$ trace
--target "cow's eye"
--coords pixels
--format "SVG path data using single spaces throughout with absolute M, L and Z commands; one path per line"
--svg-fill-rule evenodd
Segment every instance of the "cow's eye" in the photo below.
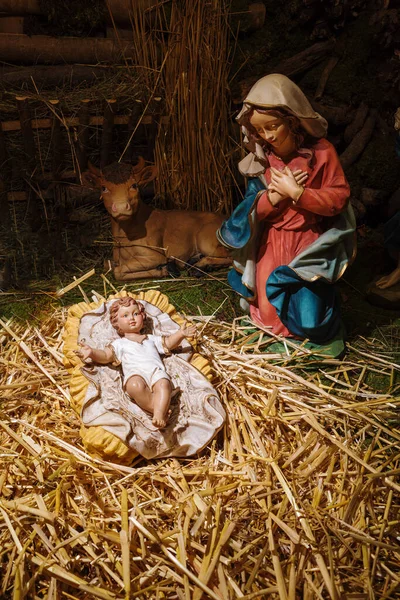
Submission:
M 108 188 L 105 186 L 101 186 L 101 190 L 103 194 L 104 193 L 109 192 Z
M 139 189 L 138 188 L 138 184 L 137 183 L 133 183 L 130 187 L 130 189 L 135 190 Z

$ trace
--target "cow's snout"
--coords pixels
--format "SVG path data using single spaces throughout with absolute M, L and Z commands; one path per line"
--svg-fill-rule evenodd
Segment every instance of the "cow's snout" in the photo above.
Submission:
M 115 201 L 112 205 L 111 209 L 114 214 L 131 214 L 132 210 L 132 208 L 129 202 L 127 201 L 128 202 L 116 204 Z

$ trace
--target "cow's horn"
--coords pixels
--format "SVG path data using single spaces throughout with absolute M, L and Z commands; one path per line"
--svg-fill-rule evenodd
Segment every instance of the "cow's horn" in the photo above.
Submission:
M 140 156 L 137 164 L 133 166 L 132 171 L 135 173 L 142 171 L 145 166 L 145 161 L 143 157 L 141 156 Z

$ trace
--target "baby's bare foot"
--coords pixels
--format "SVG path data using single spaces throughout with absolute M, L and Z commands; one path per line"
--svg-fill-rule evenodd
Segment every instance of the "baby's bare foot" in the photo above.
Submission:
M 160 429 L 166 428 L 167 422 L 166 418 L 162 418 L 154 416 L 153 415 L 152 423 L 154 426 Z
M 159 414 L 155 412 L 153 416 L 152 423 L 156 428 L 162 429 L 166 427 L 168 422 L 168 419 L 171 414 L 171 410 L 168 410 L 166 415 L 159 415 Z

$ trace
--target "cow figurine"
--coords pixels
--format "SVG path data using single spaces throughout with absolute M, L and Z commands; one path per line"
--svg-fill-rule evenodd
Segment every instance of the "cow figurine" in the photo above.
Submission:
M 105 207 L 110 215 L 114 242 L 113 259 L 114 266 L 113 270 L 116 280 L 123 281 L 155 277 L 166 276 L 172 271 L 192 265 L 202 270 L 207 267 L 223 267 L 231 264 L 228 251 L 217 242 L 216 233 L 224 219 L 221 215 L 208 212 L 177 210 L 159 210 L 141 201 L 139 188 L 155 178 L 157 174 L 156 166 L 146 166 L 144 159 L 140 158 L 138 164 L 134 166 L 126 163 L 113 163 L 100 171 L 92 165 L 82 175 L 82 183 L 87 187 L 100 190 Z

